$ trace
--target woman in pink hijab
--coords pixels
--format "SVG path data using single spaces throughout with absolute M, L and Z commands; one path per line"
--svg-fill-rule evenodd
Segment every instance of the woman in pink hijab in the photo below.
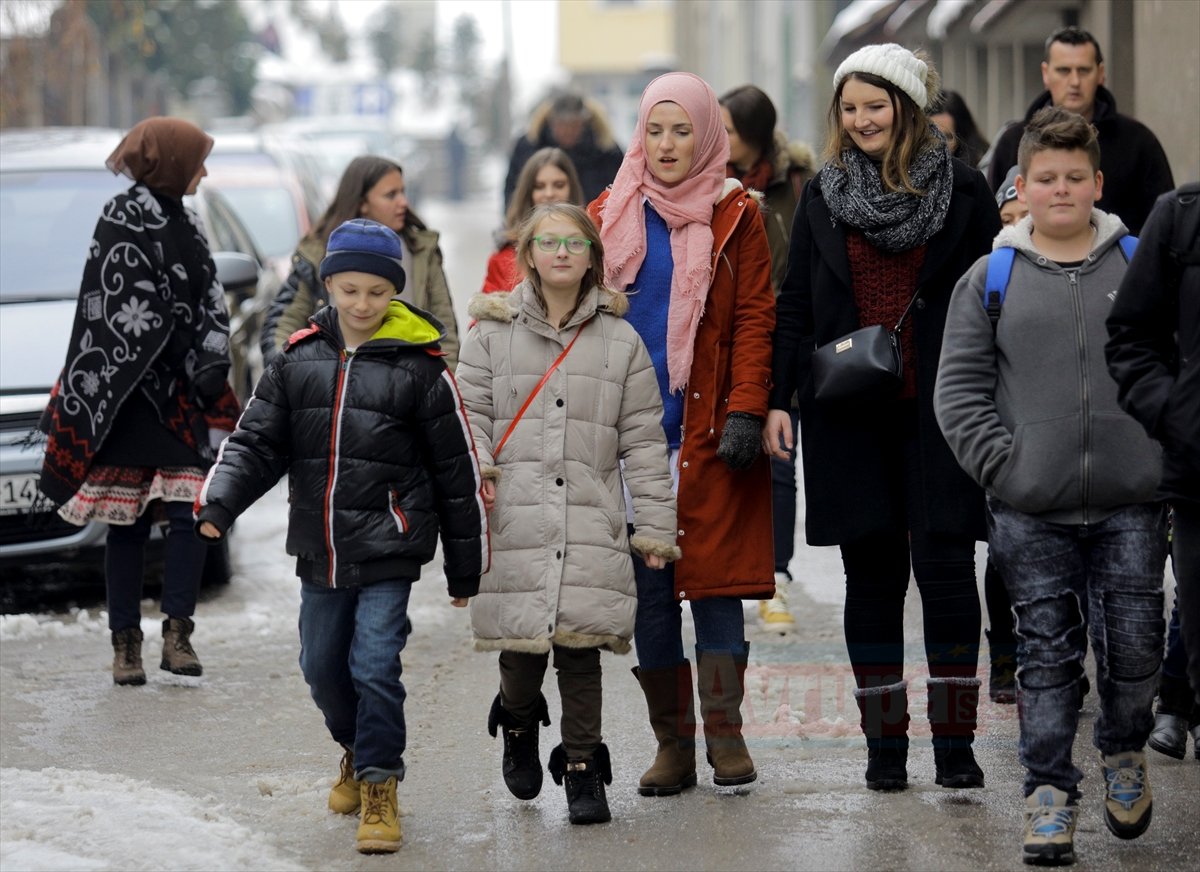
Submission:
M 635 631 L 639 678 L 658 745 L 657 757 L 638 785 L 641 795 L 671 795 L 697 783 L 691 665 L 684 655 L 681 633 L 682 603 L 690 601 L 696 632 L 697 681 L 707 754 L 717 786 L 753 782 L 757 774 L 742 736 L 741 706 L 749 648 L 744 634 L 741 599 L 772 598 L 774 585 L 769 464 L 761 449 L 760 426 L 767 412 L 774 308 L 768 244 L 758 206 L 736 180 L 724 178 L 730 149 L 715 93 L 702 79 L 687 73 L 669 73 L 650 82 L 642 96 L 636 131 L 613 186 L 588 207 L 604 241 L 606 285 L 629 294 L 628 318 L 650 350 L 665 405 L 663 423 L 677 480 L 679 562 L 651 571 L 635 556 L 638 608 Z

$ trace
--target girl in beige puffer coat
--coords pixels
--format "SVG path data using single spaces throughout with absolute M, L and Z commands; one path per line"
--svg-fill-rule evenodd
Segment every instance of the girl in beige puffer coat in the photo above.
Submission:
M 504 781 L 517 798 L 532 799 L 540 790 L 542 777 L 537 748 L 538 723 L 550 724 L 540 686 L 552 649 L 562 700 L 562 743 L 551 753 L 550 770 L 557 783 L 565 783 L 572 824 L 610 820 L 603 784 L 612 782 L 607 749 L 601 740 L 601 648 L 623 654 L 630 649 L 637 603 L 632 559 L 659 569 L 680 555 L 675 543 L 675 505 L 662 420 L 662 403 L 653 364 L 637 332 L 621 318 L 628 305 L 623 295 L 597 287 L 603 257 L 598 233 L 584 211 L 567 203 L 536 207 L 522 226 L 517 245 L 517 263 L 528 277 L 511 292 L 476 296 L 468 309 L 475 322 L 463 345 L 457 375 L 485 477 L 484 498 L 491 515 L 492 563 L 472 604 L 472 624 L 478 650 L 500 650 L 500 690 L 489 716 L 489 732 L 504 728 Z M 624 485 L 631 497 L 633 536 L 629 536 Z

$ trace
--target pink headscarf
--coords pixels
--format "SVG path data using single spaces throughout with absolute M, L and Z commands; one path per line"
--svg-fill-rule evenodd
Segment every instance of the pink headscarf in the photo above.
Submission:
M 641 98 L 636 128 L 603 210 L 601 236 L 605 253 L 604 269 L 607 286 L 623 292 L 635 279 L 645 257 L 646 239 L 643 198 L 647 198 L 669 228 L 674 271 L 672 275 L 667 334 L 667 360 L 670 391 L 682 390 L 689 378 L 697 330 L 711 282 L 713 236 L 711 226 L 713 210 L 724 188 L 729 146 L 716 95 L 706 81 L 690 73 L 674 72 L 658 77 L 647 86 Z M 647 118 L 654 105 L 673 101 L 685 111 L 692 124 L 695 143 L 691 167 L 685 180 L 667 186 L 648 169 L 644 144 Z

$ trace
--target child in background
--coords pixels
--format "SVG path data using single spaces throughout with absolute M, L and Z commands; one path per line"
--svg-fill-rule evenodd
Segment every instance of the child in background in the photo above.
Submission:
M 489 257 L 482 292 L 510 291 L 522 280 L 523 274 L 517 263 L 515 246 L 519 228 L 531 209 L 536 206 L 551 203 L 568 202 L 578 206 L 583 205 L 582 188 L 574 165 L 566 152 L 558 148 L 549 147 L 540 149 L 530 156 L 519 176 L 505 216 L 505 227 L 498 241 L 498 250 Z
M 265 372 L 234 433 L 225 442 L 196 504 L 197 532 L 209 541 L 221 538 L 239 515 L 288 472 L 290 513 L 286 550 L 295 555 L 302 584 L 299 622 L 302 672 L 332 737 L 345 748 L 340 775 L 329 796 L 329 808 L 345 815 L 361 810 L 356 846 L 361 853 L 394 852 L 402 845 L 395 786 L 405 775 L 406 730 L 400 656 L 412 627 L 406 614 L 412 584 L 434 555 L 440 529 L 451 605 L 465 607 L 487 565 L 488 551 L 480 472 L 460 399 L 439 347 L 445 328 L 430 315 L 393 299 L 404 287 L 400 239 L 391 229 L 369 219 L 352 219 L 332 232 L 319 272 L 332 304 L 313 315 L 307 328 L 294 334 Z
M 638 599 L 630 547 L 653 569 L 662 569 L 680 553 L 675 544 L 676 510 L 662 419 L 663 409 L 653 363 L 639 335 L 622 317 L 628 306 L 625 296 L 601 287 L 603 255 L 598 232 L 582 208 L 563 203 L 538 206 L 520 227 L 516 259 L 527 277 L 509 294 L 478 295 L 468 309 L 475 322 L 464 343 L 457 374 L 483 467 L 485 500 L 492 514 L 494 562 L 483 578 L 470 613 L 478 650 L 499 650 L 500 688 L 489 715 L 489 731 L 504 730 L 503 776 L 510 791 L 521 800 L 536 797 L 542 784 L 537 725 L 550 723 L 541 687 L 551 649 L 562 701 L 562 742 L 550 755 L 549 769 L 556 783 L 565 783 L 571 824 L 591 824 L 611 820 L 603 785 L 612 780 L 608 748 L 602 743 L 600 650 L 629 651 Z M 628 535 L 623 480 L 631 500 L 634 535 Z
M 997 235 L 996 246 L 1014 248 L 1016 253 L 999 320 L 993 325 L 983 301 L 988 258 L 980 258 L 958 284 L 951 299 L 934 400 L 938 422 L 960 464 L 988 493 L 989 549 L 1013 602 L 1020 653 L 1018 673 L 1019 757 L 1025 768 L 1026 824 L 1022 857 L 1028 864 L 1072 863 L 1082 772 L 1074 766 L 1071 753 L 1079 718 L 1079 688 L 1090 630 L 1100 704 L 1092 741 L 1099 751 L 1106 826 L 1121 839 L 1138 838 L 1151 822 L 1152 800 L 1143 750 L 1154 722 L 1151 712 L 1163 650 L 1163 585 L 1167 543 L 1165 507 L 1154 499 L 1162 470 L 1160 451 L 1134 419 L 1122 411 L 1104 360 L 1105 321 L 1127 266 L 1122 248 L 1127 231 L 1120 219 L 1094 208 L 1103 188 L 1096 131 L 1079 115 L 1053 106 L 1034 115 L 1021 139 L 1016 187 L 1031 216 Z
M 1016 180 L 1020 167 L 1015 166 L 1010 169 L 996 195 L 997 205 L 1000 210 L 1001 223 L 1005 227 L 1015 224 L 1029 214 L 1029 207 L 1017 197 Z

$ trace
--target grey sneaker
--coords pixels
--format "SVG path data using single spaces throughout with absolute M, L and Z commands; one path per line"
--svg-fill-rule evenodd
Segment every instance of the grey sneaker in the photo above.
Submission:
M 1105 781 L 1105 822 L 1113 834 L 1122 839 L 1133 839 L 1139 837 L 1149 826 L 1152 814 L 1152 794 L 1147 775 L 1144 752 L 1127 751 L 1112 755 L 1101 755 L 1102 770 Z
M 1023 860 L 1026 864 L 1043 865 L 1066 865 L 1075 862 L 1073 840 L 1078 814 L 1078 807 L 1070 803 L 1067 793 L 1049 785 L 1038 786 L 1026 800 Z

